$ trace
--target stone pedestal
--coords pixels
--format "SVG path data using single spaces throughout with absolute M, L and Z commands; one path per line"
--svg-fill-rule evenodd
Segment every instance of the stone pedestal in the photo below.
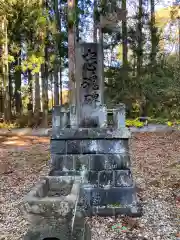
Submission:
M 74 222 L 75 214 L 74 209 L 76 208 L 79 197 L 81 178 L 79 178 L 64 176 L 65 177 L 59 176 L 61 177 L 46 177 L 39 182 L 27 195 L 24 199 L 24 204 L 20 207 L 23 213 L 25 218 L 31 223 L 31 229 L 26 236 L 25 239 L 30 240 L 42 240 L 49 237 L 64 240 L 72 239 L 74 228 Z
M 138 203 L 135 187 L 130 168 L 130 159 L 128 141 L 131 135 L 127 128 L 120 127 L 119 129 L 99 128 L 93 128 L 65 129 L 62 130 L 57 128 L 52 132 L 51 143 L 51 170 L 50 175 L 61 176 L 67 175 L 70 176 L 82 176 L 82 182 L 80 194 L 79 205 L 82 208 L 85 215 L 100 215 L 104 216 L 125 214 L 131 216 L 141 216 L 141 208 Z

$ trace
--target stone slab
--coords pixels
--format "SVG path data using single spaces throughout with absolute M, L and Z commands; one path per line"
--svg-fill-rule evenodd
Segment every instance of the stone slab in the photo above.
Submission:
M 79 179 L 81 175 L 81 171 L 70 170 L 68 171 L 54 170 L 50 170 L 49 175 L 50 176 L 61 176 L 72 177 L 79 180 Z
M 81 176 L 81 180 L 82 182 L 84 178 L 84 181 L 90 184 L 94 187 L 104 188 L 105 185 L 110 184 L 111 184 L 111 187 L 129 187 L 133 186 L 133 182 L 132 175 L 130 170 L 112 170 L 106 171 L 108 170 L 102 171 L 87 171 L 86 175 L 84 176 L 82 176 L 82 171 L 60 171 L 56 170 L 58 171 L 51 171 L 50 174 L 52 176 L 71 176 L 75 175 L 78 176 L 76 177 Z
M 84 215 L 87 216 L 91 217 L 92 216 L 99 216 L 103 217 L 112 216 L 122 216 L 137 217 L 141 217 L 143 213 L 143 211 L 142 207 L 138 204 L 133 206 L 130 205 L 126 207 L 96 207 L 94 206 L 90 209 L 84 210 Z
M 105 139 L 99 140 L 101 139 L 95 140 L 85 139 L 83 140 L 51 140 L 51 143 L 50 150 L 52 154 L 124 154 L 128 153 L 129 149 L 128 144 L 128 139 L 113 139 L 107 140 L 109 139 Z
M 71 236 L 72 234 L 71 229 L 68 228 L 67 225 L 61 226 L 62 227 L 58 226 L 45 225 L 43 226 L 39 226 L 33 229 L 30 229 L 24 237 L 24 240 L 42 240 L 50 238 L 60 240 L 71 240 Z
M 75 177 L 65 176 L 63 177 L 45 177 L 25 196 L 23 204 L 20 208 L 23 213 L 25 218 L 28 219 L 31 224 L 36 225 L 51 225 L 57 224 L 61 225 L 65 222 L 70 222 L 72 218 L 73 210 L 77 203 L 79 197 L 80 185 L 80 178 L 75 181 Z
M 65 171 L 74 170 L 76 171 L 81 170 L 83 166 L 87 169 L 90 170 L 111 170 L 115 169 L 114 170 L 126 169 L 130 167 L 130 158 L 129 153 L 125 152 L 127 153 L 113 154 L 97 154 L 77 155 L 67 155 L 55 154 L 51 154 L 50 168 L 53 170 L 58 170 Z
M 93 206 L 106 206 L 106 207 L 110 205 L 114 206 L 115 205 L 119 207 L 125 207 L 129 205 L 137 204 L 137 199 L 136 190 L 135 186 L 129 187 L 118 187 L 100 188 L 95 187 L 93 188 L 91 184 L 87 184 L 82 186 L 80 194 L 80 203 L 82 202 L 85 207 L 90 208 Z
M 129 139 L 131 136 L 131 134 L 128 128 L 112 129 L 114 128 L 87 128 L 71 129 L 69 128 L 61 129 L 57 127 L 57 128 L 52 129 L 51 135 L 51 139 L 58 139 L 65 140 L 69 139 L 73 140 L 82 139 Z
M 110 184 L 112 188 L 113 187 L 129 187 L 133 185 L 133 181 L 132 176 L 130 170 L 108 170 L 110 171 L 105 170 L 107 171 L 88 171 L 87 178 L 87 182 L 94 185 L 94 187 L 97 187 L 102 188 L 106 185 Z

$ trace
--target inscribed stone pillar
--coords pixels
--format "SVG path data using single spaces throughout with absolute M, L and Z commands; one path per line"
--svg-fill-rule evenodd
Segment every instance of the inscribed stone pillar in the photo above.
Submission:
M 101 48 L 99 44 L 95 43 L 82 43 L 77 45 L 76 50 L 76 76 L 77 104 L 76 102 L 77 107 L 78 121 L 79 125 L 87 126 L 87 122 L 93 125 L 88 127 L 93 127 L 95 123 L 96 126 L 99 127 L 103 125 L 102 118 L 104 122 L 106 118 L 106 110 L 104 110 L 104 105 L 102 108 L 103 100 L 103 95 L 104 91 L 103 86 L 102 65 L 102 59 Z

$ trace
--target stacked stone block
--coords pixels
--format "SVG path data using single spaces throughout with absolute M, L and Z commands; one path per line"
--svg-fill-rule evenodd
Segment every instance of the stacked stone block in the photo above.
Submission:
M 86 215 L 104 215 L 125 214 L 131 216 L 137 216 L 141 215 L 141 209 L 138 203 L 135 186 L 132 176 L 130 165 L 130 159 L 128 142 L 131 135 L 127 128 L 117 123 L 115 128 L 102 127 L 92 128 L 67 128 L 67 126 L 71 124 L 67 121 L 63 127 L 59 126 L 53 126 L 51 140 L 51 167 L 50 176 L 81 176 L 82 180 L 79 203 Z M 114 119 L 119 120 L 118 114 L 116 110 Z M 57 112 L 57 107 L 54 113 L 55 115 Z

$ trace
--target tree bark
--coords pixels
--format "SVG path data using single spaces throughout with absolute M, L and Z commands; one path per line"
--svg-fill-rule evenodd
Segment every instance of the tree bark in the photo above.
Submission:
M 33 90 L 32 92 L 33 88 L 32 84 L 33 82 L 33 77 L 31 71 L 32 70 L 28 70 L 28 95 L 29 99 L 28 106 L 28 126 L 31 127 L 32 127 L 33 123 Z
M 57 63 L 55 63 L 54 70 L 54 103 L 55 105 L 59 105 L 59 83 L 58 68 Z
M 39 122 L 40 114 L 41 110 L 40 99 L 40 88 L 39 77 L 39 73 L 36 73 L 35 76 L 35 105 L 34 109 L 35 121 L 38 122 Z
M 6 18 L 4 16 L 4 19 L 2 19 L 2 28 L 4 35 L 5 39 L 5 43 L 3 45 L 2 62 L 3 62 L 2 71 L 3 80 L 4 96 L 4 120 L 5 122 L 9 122 L 11 119 L 10 104 L 9 87 L 9 79 L 8 74 L 9 76 L 8 56 L 8 41 L 7 30 L 8 22 Z
M 126 17 L 123 21 L 122 19 L 122 37 L 123 53 L 123 68 L 126 69 L 128 64 L 128 53 L 127 38 L 127 19 Z M 122 8 L 125 12 L 126 10 L 126 0 L 122 0 Z
M 139 4 L 138 21 L 137 37 L 138 39 L 137 60 L 137 75 L 140 76 L 141 74 L 142 63 L 143 51 L 143 43 L 142 26 L 142 22 L 143 12 L 143 8 L 142 3 L 143 5 L 143 0 L 139 0 Z
M 46 128 L 48 127 L 48 82 L 47 67 L 47 63 L 45 64 L 43 64 L 41 68 L 42 85 L 42 103 L 43 113 L 43 117 L 42 126 Z M 47 47 L 45 47 L 46 51 L 45 49 L 45 59 L 47 59 Z
M 42 63 L 41 69 L 42 85 L 42 93 L 43 117 L 42 126 L 46 128 L 48 127 L 48 79 L 49 75 L 48 66 L 48 32 L 46 31 L 45 39 L 44 56 L 45 61 L 43 65 Z M 47 11 L 48 7 L 48 0 L 44 0 L 44 7 Z
M 76 96 L 75 91 L 75 28 L 74 24 L 75 18 L 74 20 L 75 4 L 75 0 L 68 0 L 68 55 L 69 73 L 69 104 L 74 104 L 76 103 L 75 96 Z
M 17 115 L 21 115 L 22 111 L 22 107 L 21 90 L 21 68 L 20 70 L 21 62 L 21 52 L 20 50 L 16 57 L 15 67 L 16 67 L 14 75 L 15 79 L 15 101 L 16 113 Z
M 151 29 L 151 63 L 152 69 L 156 64 L 156 50 L 157 52 L 156 47 L 157 43 L 156 38 L 156 34 L 155 19 L 155 1 L 153 0 L 151 0 L 151 25 L 150 23 Z

